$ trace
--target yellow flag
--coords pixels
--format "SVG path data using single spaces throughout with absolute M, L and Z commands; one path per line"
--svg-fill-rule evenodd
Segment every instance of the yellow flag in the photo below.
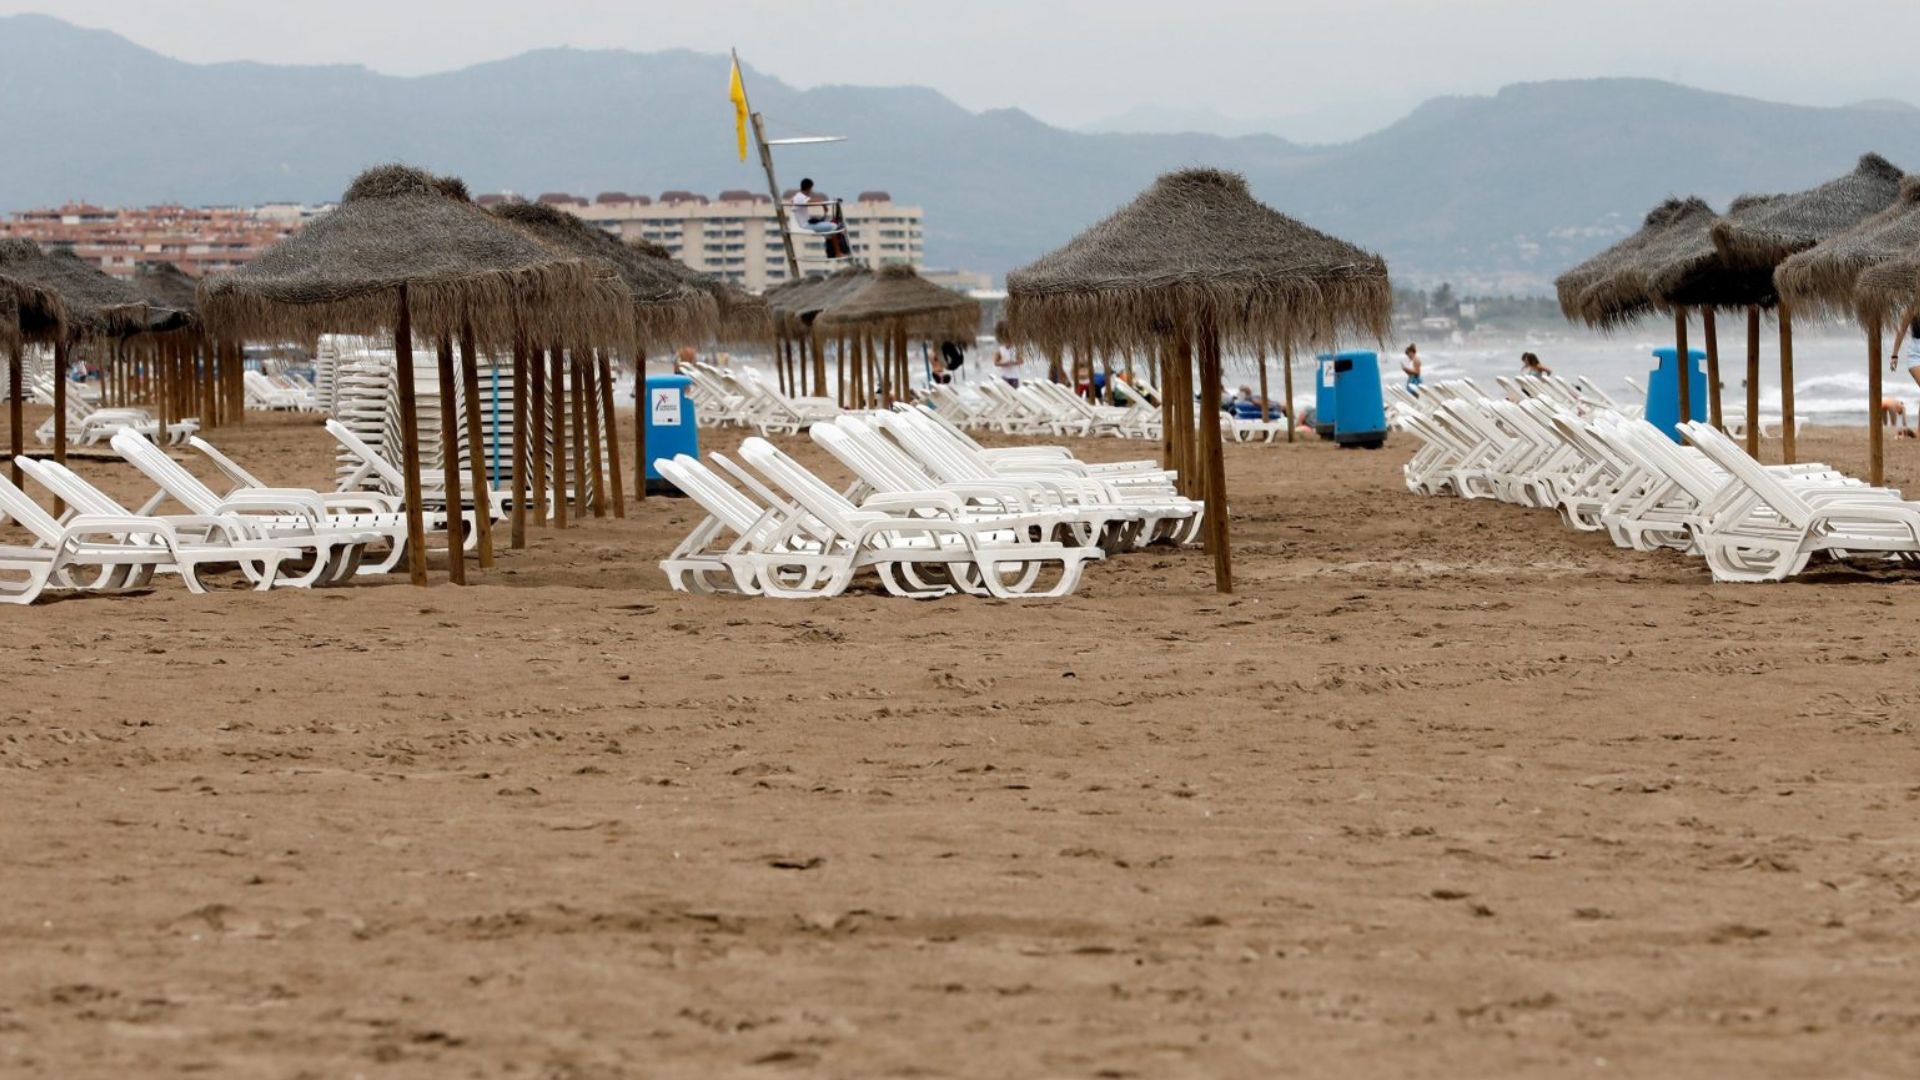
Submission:
M 733 104 L 735 113 L 737 145 L 740 160 L 744 162 L 747 158 L 748 125 L 749 109 L 739 66 L 736 59 L 732 67 L 730 82 L 729 97 Z

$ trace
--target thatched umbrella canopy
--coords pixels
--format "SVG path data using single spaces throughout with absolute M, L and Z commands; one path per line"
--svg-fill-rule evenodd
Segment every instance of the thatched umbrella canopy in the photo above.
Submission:
M 1667 234 L 1695 228 L 1703 235 L 1717 215 L 1702 198 L 1670 198 L 1648 212 L 1639 230 L 1561 275 L 1555 282 L 1559 301 L 1566 318 L 1608 331 L 1639 319 L 1652 311 L 1654 306 L 1643 275 L 1632 271 L 1645 268 L 1640 258 Z
M 1711 238 L 1729 264 L 1771 268 L 1889 207 L 1898 196 L 1903 171 L 1875 153 L 1864 154 L 1852 172 L 1806 191 L 1779 198 L 1738 220 L 1729 217 L 1715 224 Z
M 774 318 L 793 333 L 804 334 L 807 326 L 836 303 L 859 288 L 873 273 L 864 266 L 849 265 L 828 275 L 808 277 L 768 291 L 766 295 Z
M 469 329 L 480 347 L 506 348 L 520 331 L 534 338 L 589 345 L 626 343 L 632 339 L 632 304 L 610 265 L 559 254 L 462 199 L 463 185 L 407 166 L 389 165 L 364 171 L 347 190 L 338 207 L 272 247 L 235 272 L 201 282 L 201 308 L 209 328 L 222 339 L 309 339 L 328 332 L 377 333 L 395 326 L 398 292 L 405 287 L 412 330 L 426 337 L 454 337 Z
M 1859 291 L 1865 273 L 1878 266 L 1909 260 L 1920 246 L 1920 174 L 1903 178 L 1895 203 L 1857 225 L 1785 260 L 1774 272 L 1774 279 L 1781 292 L 1797 310 L 1819 314 L 1857 316 L 1868 323 L 1898 316 L 1901 310 L 1889 310 L 1882 290 Z M 1897 272 L 1881 287 L 1898 281 Z M 1907 297 L 1899 305 L 1903 311 Z
M 1885 326 L 1913 318 L 1920 307 L 1920 246 L 1915 246 L 1899 257 L 1882 262 L 1861 273 L 1856 284 L 1854 300 L 1855 312 L 1863 322 Z
M 66 305 L 58 293 L 34 281 L 10 276 L 0 267 L 0 343 L 15 346 L 28 342 L 51 342 L 65 337 L 68 317 Z M 12 241 L 0 241 L 1 251 Z
M 1729 264 L 1712 242 L 1712 229 L 1721 221 L 1742 222 L 1772 206 L 1782 195 L 1742 195 L 1734 200 L 1725 215 L 1704 222 L 1691 216 L 1655 237 L 1649 245 L 1631 258 L 1628 272 L 1642 279 L 1648 300 L 1657 310 L 1668 311 L 1677 308 L 1700 308 L 1729 310 L 1772 306 L 1777 299 L 1770 274 L 1765 269 Z
M 132 286 L 153 305 L 180 313 L 183 323 L 197 323 L 199 316 L 197 289 L 199 284 L 172 262 L 140 262 L 131 281 Z
M 710 294 L 692 287 L 619 239 L 573 215 L 544 203 L 515 202 L 495 206 L 489 212 L 561 256 L 602 263 L 612 268 L 632 299 L 637 347 L 644 349 L 668 346 L 690 339 L 703 339 L 713 334 L 718 318 L 718 306 Z
M 870 275 L 820 315 L 821 326 L 882 326 L 916 339 L 971 342 L 978 333 L 980 310 L 978 302 L 964 295 L 924 280 L 911 266 L 889 265 Z
M 647 240 L 638 238 L 627 241 L 627 245 L 649 261 L 660 271 L 673 277 L 685 287 L 709 295 L 717 308 L 716 338 L 726 342 L 765 342 L 773 336 L 772 318 L 767 301 L 717 276 L 696 271 L 680 262 L 664 247 Z
M 1014 338 L 1047 349 L 1089 345 L 1109 349 L 1148 348 L 1172 327 L 1211 328 L 1223 346 L 1275 351 L 1330 344 L 1346 333 L 1384 339 L 1393 302 L 1386 264 L 1381 258 L 1283 215 L 1254 199 L 1241 175 L 1214 169 L 1190 169 L 1164 175 L 1134 201 L 1053 252 L 1008 276 L 1005 319 Z
M 1612 326 L 1634 318 L 1634 314 L 1616 312 L 1604 307 L 1590 310 L 1586 304 L 1588 291 L 1608 277 L 1622 269 L 1631 258 L 1679 220 L 1704 214 L 1711 218 L 1711 209 L 1703 200 L 1670 198 L 1648 212 L 1640 229 L 1560 275 L 1555 281 L 1557 296 L 1564 315 L 1569 321 L 1581 321 L 1594 326 Z M 1605 304 L 1606 297 L 1602 293 L 1593 298 L 1596 303 Z
M 99 270 L 66 248 L 44 251 L 32 241 L 21 237 L 0 239 L 0 275 L 22 286 L 58 297 L 64 314 L 60 321 L 63 332 L 75 338 L 122 337 L 146 331 L 154 314 L 152 305 L 130 285 Z M 32 306 L 26 302 L 28 294 L 16 292 L 24 325 Z

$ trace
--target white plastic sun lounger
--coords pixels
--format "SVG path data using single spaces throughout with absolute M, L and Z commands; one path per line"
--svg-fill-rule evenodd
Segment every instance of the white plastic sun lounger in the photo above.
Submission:
M 307 584 L 330 584 L 346 580 L 356 573 L 383 573 L 397 563 L 405 552 L 406 528 L 404 521 L 379 528 L 345 527 L 336 523 L 316 492 L 302 489 L 249 489 L 222 498 L 150 442 L 132 432 L 122 432 L 112 439 L 113 448 L 160 489 L 140 510 L 148 514 L 170 497 L 193 514 L 205 517 L 235 518 L 247 525 L 258 538 L 301 539 L 313 552 L 316 565 Z M 368 545 L 384 540 L 389 548 L 387 558 L 377 565 L 361 565 Z
M 144 588 L 156 570 L 180 565 L 172 526 L 163 520 L 134 516 L 75 515 L 63 525 L 6 477 L 0 475 L 0 516 L 21 526 L 35 538 L 36 546 L 0 546 L 0 603 L 31 604 L 46 588 L 102 592 Z M 181 574 L 191 592 L 205 591 L 190 568 Z
M 203 517 L 196 515 L 136 515 L 61 463 L 50 460 L 35 460 L 22 457 L 15 460 L 25 473 L 70 506 L 67 516 L 61 519 L 62 526 L 81 516 L 96 520 L 124 519 L 161 521 L 172 529 L 174 562 L 159 569 L 181 574 L 191 591 L 200 592 L 198 576 L 203 566 L 238 566 L 256 589 L 264 591 L 274 585 L 284 562 L 302 562 L 307 547 L 302 542 L 259 537 L 240 520 L 228 517 Z M 121 536 L 123 542 L 134 544 L 157 543 L 153 535 L 136 532 Z M 313 574 L 279 582 L 296 588 L 310 585 Z
M 859 570 L 872 567 L 890 594 L 921 598 L 944 595 L 956 589 L 1006 599 L 1053 597 L 1069 594 L 1077 587 L 1086 561 L 1102 557 L 1102 550 L 1029 539 L 1025 531 L 965 518 L 960 496 L 941 493 L 889 493 L 872 495 L 864 506 L 856 506 L 762 438 L 752 437 L 741 445 L 740 456 L 829 535 L 826 547 L 818 556 L 781 555 L 801 568 L 821 567 L 829 571 L 818 595 L 841 593 Z M 761 581 L 769 596 L 790 595 L 765 578 Z M 1043 586 L 1040 579 L 1048 568 L 1058 568 L 1052 584 Z

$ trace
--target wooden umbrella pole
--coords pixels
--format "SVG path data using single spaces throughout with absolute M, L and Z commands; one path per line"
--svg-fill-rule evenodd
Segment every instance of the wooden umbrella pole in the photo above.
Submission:
M 456 373 L 452 337 L 442 333 L 437 342 L 438 395 L 439 399 L 443 490 L 445 508 L 449 581 L 455 584 L 466 585 L 466 576 L 463 529 L 464 520 L 459 457 L 459 416 L 455 392 Z
M 544 527 L 548 520 L 549 500 L 547 439 L 546 360 L 545 349 L 532 347 L 529 352 L 529 414 L 527 424 L 527 453 L 532 484 L 531 500 L 534 511 L 533 522 Z
M 10 479 L 16 487 L 23 483 L 23 474 L 17 460 L 24 452 L 23 377 L 22 346 L 9 342 L 8 351 L 8 370 L 9 374 L 8 403 L 10 430 L 10 450 L 8 461 Z
M 579 361 L 582 378 L 582 392 L 580 396 L 586 421 L 588 459 L 593 483 L 592 510 L 595 518 L 604 518 L 608 515 L 607 480 L 605 473 L 602 413 L 600 402 L 599 350 L 589 350 L 585 358 Z
M 614 394 L 614 382 L 611 355 L 603 352 L 599 355 L 598 378 L 599 394 L 606 436 L 607 470 L 611 491 L 613 515 L 617 518 L 625 518 L 625 505 Z
M 563 351 L 556 346 L 549 349 L 550 412 L 551 416 L 550 447 L 552 476 L 552 513 L 554 527 L 562 529 L 566 528 L 568 515 L 566 425 L 567 412 Z
M 1759 452 L 1759 383 L 1761 314 L 1758 305 L 1750 305 L 1747 310 L 1746 377 L 1746 415 L 1745 448 L 1749 456 L 1757 457 Z
M 587 431 L 584 423 L 583 406 L 586 388 L 581 377 L 582 363 L 577 350 L 570 350 L 568 356 L 568 368 L 570 383 L 568 398 L 571 431 L 570 446 L 572 454 L 571 474 L 573 479 L 574 495 L 572 510 L 576 519 L 584 519 L 588 514 L 592 493 L 589 489 L 590 475 L 587 465 Z
M 1792 334 L 1792 319 L 1787 301 L 1783 297 L 1778 303 L 1778 316 L 1780 348 L 1782 418 L 1782 454 L 1784 463 L 1793 464 L 1797 462 L 1797 438 L 1794 426 L 1794 390 Z
M 410 580 L 416 586 L 427 585 L 427 566 L 418 429 L 417 402 L 413 363 L 411 323 L 407 285 L 401 284 L 397 291 L 398 298 L 394 335 L 396 374 L 400 403 L 405 506 L 407 529 L 407 555 Z
M 512 441 L 510 546 L 514 549 L 523 549 L 526 543 L 528 484 L 526 424 L 529 412 L 527 400 L 527 381 L 528 377 L 527 348 L 524 338 L 516 335 L 513 345 Z
M 167 380 L 167 366 L 165 360 L 166 346 L 157 342 L 149 347 L 148 366 L 152 369 L 155 384 L 154 407 L 157 413 L 158 429 L 155 440 L 164 445 L 168 437 L 168 427 L 174 418 Z
M 1678 423 L 1692 422 L 1690 375 L 1691 366 L 1686 309 L 1677 306 L 1674 313 L 1676 338 L 1678 387 L 1677 391 Z
M 1881 410 L 1883 391 L 1882 366 L 1883 355 L 1882 328 L 1879 318 L 1872 318 L 1867 325 L 1869 369 L 1868 389 L 1869 403 L 1869 484 L 1878 487 L 1884 484 L 1884 448 L 1885 426 Z
M 814 396 L 828 396 L 825 357 L 820 336 L 811 334 L 804 342 L 811 355 L 814 376 L 812 392 Z
M 553 414 L 553 439 L 549 445 L 549 454 L 553 455 L 553 528 L 566 528 L 566 373 L 563 366 L 566 361 L 558 347 L 547 350 L 547 381 L 550 385 L 546 410 Z
M 850 407 L 850 390 L 848 381 L 847 352 L 846 338 L 842 336 L 835 341 L 835 363 L 836 381 L 838 385 L 838 400 L 842 409 Z
M 1260 344 L 1256 350 L 1259 373 L 1260 413 L 1263 423 L 1271 420 L 1268 368 L 1268 359 L 1265 346 Z
M 784 342 L 783 347 L 777 351 L 774 357 L 777 375 L 777 383 L 781 394 L 789 394 L 789 370 L 791 362 L 790 350 L 784 347 Z
M 1710 306 L 1703 306 L 1702 311 L 1704 346 L 1707 358 L 1707 377 L 1709 396 L 1709 423 L 1717 429 L 1724 430 L 1718 344 L 1715 310 Z
M 1287 427 L 1287 441 L 1292 444 L 1295 439 L 1296 423 L 1291 350 L 1293 345 L 1289 342 L 1283 346 L 1283 378 Z
M 475 511 L 475 525 L 478 530 L 477 551 L 479 566 L 484 569 L 493 566 L 492 513 L 492 496 L 495 485 L 489 473 L 493 458 L 483 440 L 483 429 L 480 421 L 481 401 L 476 352 L 470 327 L 463 327 L 460 342 L 460 374 L 464 403 L 463 416 L 468 447 L 469 475 Z M 494 415 L 493 426 L 496 431 L 501 418 Z
M 646 355 L 644 350 L 636 350 L 634 361 L 635 373 L 634 402 L 635 463 L 634 486 L 636 502 L 644 502 L 647 497 L 647 454 L 646 425 L 650 403 L 650 396 L 646 389 Z
M 1225 472 L 1220 411 L 1210 399 L 1217 396 L 1209 390 L 1222 382 L 1220 345 L 1216 327 L 1209 325 L 1202 329 L 1200 337 L 1200 376 L 1203 398 L 1200 413 L 1200 438 L 1205 441 L 1207 479 L 1205 497 L 1206 530 L 1215 565 L 1216 589 L 1223 594 L 1232 592 L 1231 554 L 1228 540 Z
M 898 361 L 899 382 L 895 392 L 896 399 L 902 401 L 912 400 L 909 353 L 909 344 L 904 324 L 897 324 L 894 331 Z
M 68 385 L 68 371 L 70 360 L 70 343 L 66 336 L 56 339 L 54 350 L 54 373 L 55 377 L 53 415 L 53 459 L 60 464 L 66 462 L 68 431 L 67 413 Z M 19 421 L 15 420 L 17 431 Z
M 1169 403 L 1169 387 L 1163 375 L 1164 367 L 1158 358 L 1165 353 L 1169 345 L 1164 336 L 1154 341 L 1154 356 L 1151 363 L 1153 380 L 1158 391 L 1162 415 L 1162 434 L 1160 438 L 1160 463 L 1163 470 L 1176 470 L 1178 460 L 1175 451 L 1175 432 L 1171 407 Z

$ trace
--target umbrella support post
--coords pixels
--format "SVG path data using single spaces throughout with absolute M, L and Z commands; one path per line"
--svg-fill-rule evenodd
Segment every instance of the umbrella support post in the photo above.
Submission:
M 1886 425 L 1882 413 L 1883 380 L 1882 375 L 1883 343 L 1881 337 L 1881 323 L 1878 318 L 1870 319 L 1867 327 L 1868 339 L 1869 378 L 1868 384 L 1870 432 L 1869 443 L 1869 484 L 1878 487 L 1884 485 L 1884 442 Z
M 526 464 L 527 451 L 526 424 L 529 410 L 527 404 L 527 350 L 524 340 L 516 339 L 513 346 L 514 382 L 512 404 L 513 411 L 512 452 L 512 514 L 510 526 L 510 546 L 518 551 L 526 546 L 528 480 Z
M 1759 377 L 1761 314 L 1758 306 L 1748 306 L 1747 315 L 1746 391 L 1746 414 L 1745 449 L 1749 456 L 1757 457 L 1759 452 Z
M 1702 308 L 1704 348 L 1706 353 L 1709 415 L 1709 423 L 1717 429 L 1724 431 L 1715 310 L 1709 306 Z
M 478 564 L 483 569 L 493 566 L 493 549 L 491 519 L 493 486 L 488 475 L 487 462 L 481 451 L 484 445 L 479 412 L 480 393 L 477 369 L 477 359 L 470 328 L 463 328 L 460 343 L 460 374 L 464 401 L 463 416 L 468 447 L 469 477 L 475 510 L 475 526 L 478 530 L 477 550 Z M 497 429 L 498 416 L 494 421 Z
M 612 362 L 610 354 L 602 353 L 599 357 L 598 371 L 599 395 L 606 435 L 607 466 L 614 518 L 625 518 L 625 504 L 616 418 Z
M 1203 398 L 1199 416 L 1200 437 L 1204 442 L 1206 473 L 1205 498 L 1206 530 L 1214 563 L 1217 592 L 1224 594 L 1233 593 L 1230 546 L 1228 540 L 1224 449 L 1221 433 L 1221 416 L 1216 402 L 1210 403 Z M 1202 332 L 1200 344 L 1200 380 L 1203 390 L 1219 385 L 1222 379 L 1220 347 L 1217 332 L 1210 327 Z
M 566 395 L 563 350 L 557 346 L 548 350 L 549 365 L 551 428 L 552 511 L 554 528 L 567 528 L 567 509 L 566 408 Z
M 459 416 L 455 391 L 456 376 L 452 338 L 443 334 L 438 340 L 436 353 L 439 388 L 443 491 L 445 506 L 449 582 L 459 585 L 467 584 L 462 531 L 463 517 L 463 500 L 461 490 L 459 450 Z
M 1779 304 L 1778 312 L 1780 343 L 1782 422 L 1782 446 L 1783 464 L 1797 464 L 1797 439 L 1794 427 L 1794 393 L 1792 331 L 1792 319 L 1788 303 L 1783 298 Z
M 407 560 L 411 583 L 416 586 L 427 586 L 426 544 L 422 503 L 417 402 L 413 363 L 412 336 L 407 285 L 403 284 L 398 287 L 398 308 L 394 332 L 394 346 L 400 410 L 407 532 Z M 228 365 L 223 362 L 223 376 Z

